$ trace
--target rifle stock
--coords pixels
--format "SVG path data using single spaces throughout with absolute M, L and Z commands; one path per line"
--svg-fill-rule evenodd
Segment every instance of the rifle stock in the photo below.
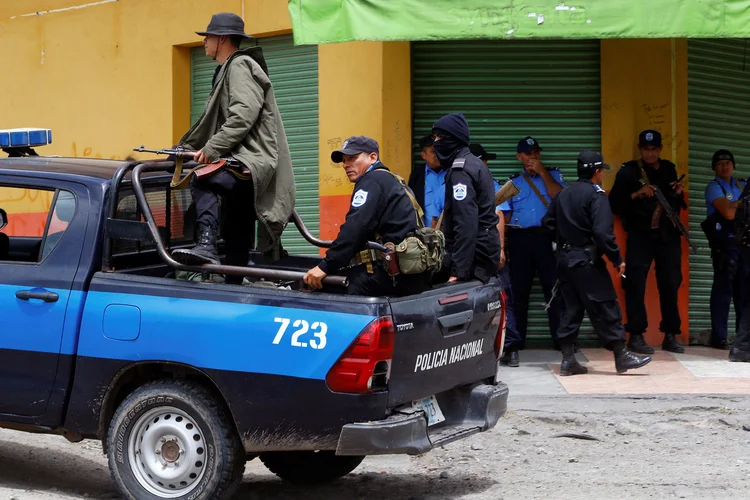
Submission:
M 688 229 L 685 226 L 677 213 L 672 208 L 668 201 L 660 189 L 654 185 L 654 193 L 658 201 L 662 207 L 665 213 L 672 223 L 686 239 L 691 248 L 691 253 L 696 254 L 699 248 L 691 241 Z

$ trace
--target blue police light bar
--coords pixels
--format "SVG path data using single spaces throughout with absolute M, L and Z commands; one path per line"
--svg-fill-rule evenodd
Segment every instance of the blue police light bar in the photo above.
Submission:
M 0 130 L 0 147 L 5 148 L 32 147 L 48 145 L 52 143 L 52 133 L 50 129 L 36 128 L 18 128 L 16 129 L 10 129 Z

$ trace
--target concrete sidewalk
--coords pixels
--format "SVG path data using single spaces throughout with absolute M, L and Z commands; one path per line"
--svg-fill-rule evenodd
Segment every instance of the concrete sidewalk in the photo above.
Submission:
M 728 352 L 705 347 L 689 347 L 684 354 L 675 354 L 657 349 L 652 362 L 645 367 L 620 375 L 616 373 L 612 353 L 604 349 L 582 349 L 576 355 L 578 360 L 590 369 L 588 374 L 565 377 L 559 377 L 560 352 L 553 350 L 525 350 L 520 352 L 521 366 L 517 368 L 501 366 L 500 377 L 510 388 L 511 396 L 583 394 L 619 395 L 632 394 L 750 394 L 750 363 L 732 363 L 727 360 Z

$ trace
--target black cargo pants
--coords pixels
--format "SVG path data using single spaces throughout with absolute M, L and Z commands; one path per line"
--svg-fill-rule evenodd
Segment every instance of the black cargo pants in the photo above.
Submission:
M 661 238 L 656 234 L 638 231 L 630 231 L 627 236 L 626 275 L 622 282 L 625 293 L 628 322 L 626 329 L 632 334 L 644 334 L 648 325 L 645 301 L 646 283 L 651 264 L 654 262 L 662 318 L 659 329 L 663 332 L 677 335 L 681 334 L 681 321 L 678 306 L 678 291 L 682 281 L 681 239 L 679 235 L 668 239 Z
M 562 251 L 558 257 L 559 295 L 563 305 L 558 336 L 561 344 L 571 344 L 575 342 L 585 313 L 587 314 L 603 346 L 607 347 L 616 342 L 625 343 L 626 337 L 616 293 L 604 261 L 598 258 L 592 265 L 582 251 L 580 257 Z
M 193 178 L 190 184 L 191 193 L 196 209 L 196 224 L 200 232 L 206 226 L 217 232 L 220 227 L 225 243 L 226 253 L 225 264 L 235 266 L 247 266 L 250 250 L 255 242 L 255 221 L 254 192 L 252 180 L 240 180 L 227 170 L 222 170 L 212 176 L 204 179 Z M 227 283 L 240 284 L 243 278 L 239 276 L 227 276 Z M 220 208 L 223 203 L 223 216 L 221 219 Z

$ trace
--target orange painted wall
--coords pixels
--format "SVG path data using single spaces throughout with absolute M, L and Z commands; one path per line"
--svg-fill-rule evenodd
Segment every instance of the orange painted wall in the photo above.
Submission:
M 686 174 L 684 181 L 687 190 L 688 182 L 687 99 L 687 40 L 643 39 L 639 40 L 603 40 L 601 44 L 601 79 L 602 145 L 604 158 L 614 167 L 605 181 L 605 189 L 611 188 L 619 165 L 629 160 L 638 158 L 637 134 L 648 127 L 659 130 L 665 139 L 661 157 L 675 162 L 679 175 Z M 663 337 L 659 329 L 661 317 L 653 265 L 647 285 L 646 302 L 649 325 L 645 340 L 653 345 L 661 344 Z M 682 340 L 686 345 L 689 339 L 688 322 L 689 275 L 688 246 L 683 238 L 683 281 L 679 291 L 680 314 L 682 321 Z M 615 220 L 618 245 L 626 252 L 626 235 L 619 220 Z M 621 280 L 612 269 L 611 272 L 619 295 L 621 307 L 625 316 L 624 293 L 621 288 Z M 688 225 L 687 211 L 682 211 L 683 224 Z

